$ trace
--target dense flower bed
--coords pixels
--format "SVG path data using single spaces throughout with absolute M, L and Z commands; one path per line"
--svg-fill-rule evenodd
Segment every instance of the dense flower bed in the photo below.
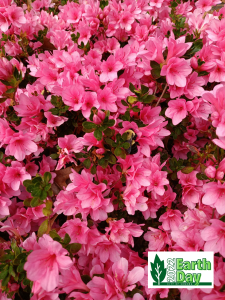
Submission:
M 90 300 L 149 299 L 213 300 L 225 298 L 225 127 L 225 8 L 212 12 L 212 7 L 221 2 L 216 0 L 183 1 L 177 0 L 112 0 L 107 1 L 87 0 L 74 1 L 28 0 L 26 4 L 20 0 L 0 0 L 0 27 L 1 33 L 0 56 L 0 277 L 0 299 L 29 299 L 33 300 L 82 299 Z M 213 289 L 148 289 L 147 251 L 201 251 L 215 251 L 215 285 Z

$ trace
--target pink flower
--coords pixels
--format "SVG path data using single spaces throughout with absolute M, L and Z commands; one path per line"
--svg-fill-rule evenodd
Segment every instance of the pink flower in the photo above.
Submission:
M 216 182 L 212 182 L 208 183 L 203 186 L 203 190 L 205 191 L 205 194 L 202 199 L 202 203 L 205 204 L 212 206 L 210 207 L 215 207 L 219 214 L 221 214 L 221 215 L 225 213 L 225 184 L 223 184 L 219 180 L 216 184 Z
M 173 241 L 176 242 L 176 245 L 172 247 L 177 251 L 183 251 L 181 250 L 190 251 L 198 251 L 203 248 L 204 242 L 201 237 L 199 230 L 195 229 L 189 229 L 185 231 L 176 230 L 171 232 L 171 236 Z
M 59 288 L 61 287 L 64 292 L 68 294 L 72 291 L 77 289 L 78 290 L 83 290 L 88 292 L 89 290 L 89 289 L 84 283 L 81 278 L 79 270 L 74 266 L 71 267 L 73 268 L 69 268 L 64 270 L 62 268 L 61 273 L 61 275 L 59 279 Z
M 169 106 L 166 111 L 165 114 L 167 117 L 172 119 L 173 126 L 178 124 L 187 116 L 190 105 L 191 106 L 190 102 L 186 102 L 186 100 L 177 98 L 179 99 L 174 100 L 170 100 L 168 104 Z
M 23 167 L 21 163 L 13 161 L 11 164 L 11 167 L 7 167 L 5 174 L 2 180 L 9 185 L 12 189 L 16 191 L 19 190 L 20 184 L 22 184 L 24 180 L 31 179 L 31 175 L 26 171 L 25 167 Z
M 96 245 L 95 254 L 97 254 L 99 257 L 102 263 L 106 263 L 109 259 L 112 262 L 116 262 L 120 259 L 120 255 L 121 251 L 119 247 L 111 241 L 106 240 L 106 241 L 101 242 Z
M 13 25 L 17 27 L 20 27 L 23 26 L 21 25 L 26 23 L 26 18 L 24 17 L 24 13 L 21 7 L 19 7 L 14 4 L 7 8 L 7 16 L 9 20 L 12 24 Z
M 44 234 L 38 241 L 39 249 L 35 249 L 32 253 L 28 255 L 27 261 L 24 266 L 24 268 L 27 272 L 27 277 L 32 281 L 38 281 L 43 289 L 44 289 L 48 292 L 52 291 L 58 286 L 59 278 L 59 273 L 61 270 L 68 269 L 73 265 L 73 263 L 70 258 L 66 256 L 68 253 L 61 245 L 61 244 L 55 241 L 48 235 Z
M 97 94 L 94 92 L 85 92 L 84 99 L 84 101 L 81 108 L 83 116 L 86 118 L 89 118 L 90 116 L 91 111 L 92 107 L 100 108 L 98 107 L 100 106 L 97 100 Z
M 9 215 L 10 215 L 9 208 L 10 204 L 11 206 L 12 201 L 9 199 L 5 197 L 0 196 L 0 219 L 5 217 Z
M 63 137 L 58 139 L 58 143 L 59 147 L 65 151 L 68 154 L 72 152 L 77 153 L 81 152 L 83 150 L 84 142 L 83 138 L 79 137 L 78 139 L 75 135 L 70 134 L 72 135 L 66 135 Z
M 150 180 L 150 184 L 147 188 L 148 193 L 149 192 L 152 191 L 156 194 L 161 196 L 164 194 L 165 190 L 164 185 L 170 184 L 168 183 L 170 182 L 166 179 L 167 173 L 168 172 L 157 170 L 154 173 L 153 171 L 149 178 Z
M 166 76 L 167 83 L 170 85 L 175 85 L 179 87 L 185 87 L 186 85 L 186 77 L 192 72 L 192 68 L 189 65 L 185 59 L 181 58 L 174 57 L 170 59 L 169 59 L 168 63 L 162 67 L 161 74 L 161 76 Z
M 45 112 L 44 115 L 47 119 L 47 127 L 57 127 L 61 125 L 68 120 L 68 118 L 60 116 L 53 115 L 51 112 Z
M 112 267 L 112 271 L 114 275 L 115 285 L 119 292 L 126 292 L 131 291 L 136 287 L 136 283 L 141 280 L 144 276 L 144 269 L 141 267 L 136 267 L 134 268 L 130 271 L 128 271 L 128 261 L 124 258 L 120 258 L 119 262 L 114 263 Z
M 201 236 L 204 241 L 206 241 L 204 248 L 204 251 L 214 251 L 215 253 L 219 252 L 222 256 L 225 256 L 225 223 L 221 221 L 216 219 L 213 219 L 209 221 L 213 224 L 212 225 L 205 228 L 201 231 Z
M 159 221 L 162 222 L 162 228 L 167 231 L 170 230 L 178 230 L 178 228 L 182 222 L 181 216 L 182 216 L 181 212 L 179 210 L 175 210 L 169 209 L 168 211 L 160 216 Z
M 149 231 L 144 235 L 144 239 L 149 242 L 148 249 L 148 250 L 153 251 L 159 251 L 165 249 L 166 243 L 170 244 L 169 243 L 168 235 L 164 232 L 162 230 L 150 227 L 148 227 Z
M 80 219 L 76 218 L 75 219 L 69 220 L 68 221 L 64 223 L 59 232 L 59 235 L 63 237 L 64 237 L 66 233 L 69 234 L 69 235 L 71 239 L 71 243 L 76 243 L 87 244 L 88 237 L 88 233 L 90 230 L 87 226 L 87 222 L 85 221 L 81 221 Z
M 62 95 L 63 100 L 66 105 L 70 106 L 72 110 L 76 111 L 80 110 L 83 103 L 84 90 L 82 86 L 77 84 L 76 85 L 72 85 L 63 90 Z
M 118 98 L 114 95 L 109 87 L 104 87 L 103 91 L 102 89 L 98 90 L 97 94 L 98 94 L 97 98 L 100 105 L 101 109 L 105 110 L 109 110 L 111 112 L 117 112 L 117 105 L 115 103 L 117 99 Z
M 8 29 L 10 23 L 9 22 L 5 15 L 0 12 L 0 29 L 4 32 L 6 32 Z
M 121 28 L 126 30 L 129 31 L 131 30 L 131 25 L 134 21 L 134 17 L 133 16 L 129 11 L 126 11 L 122 13 L 120 18 L 119 23 Z
M 38 149 L 37 145 L 32 141 L 34 139 L 34 135 L 30 133 L 28 133 L 24 134 L 24 133 L 20 131 L 21 132 L 14 133 L 12 137 L 9 142 L 9 145 L 7 146 L 5 151 L 6 155 L 11 155 L 15 157 L 18 161 L 20 161 L 24 160 L 25 156 L 30 154 L 36 152 Z
M 114 56 L 112 54 L 107 60 L 107 61 L 102 62 L 101 67 L 102 72 L 100 76 L 100 81 L 103 82 L 112 81 L 115 79 L 117 79 L 117 72 L 123 68 L 123 64 L 119 61 L 116 61 Z

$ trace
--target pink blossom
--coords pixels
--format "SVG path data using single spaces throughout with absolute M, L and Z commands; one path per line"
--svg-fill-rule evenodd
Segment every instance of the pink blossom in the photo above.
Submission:
M 111 112 L 115 112 L 117 111 L 117 107 L 115 103 L 117 99 L 117 98 L 112 92 L 110 88 L 106 87 L 105 86 L 103 90 L 98 90 L 97 94 L 97 98 L 101 109 L 108 110 Z
M 115 281 L 115 285 L 119 291 L 120 292 L 127 292 L 133 290 L 136 286 L 135 284 L 143 278 L 144 274 L 144 269 L 141 267 L 136 267 L 129 271 L 128 270 L 128 261 L 124 258 L 120 258 L 119 262 L 114 263 L 112 267 L 112 271 L 114 275 Z
M 83 103 L 84 90 L 82 86 L 78 85 L 72 85 L 63 90 L 62 95 L 63 100 L 66 105 L 70 106 L 72 110 L 76 111 L 80 110 Z
M 12 203 L 11 200 L 5 197 L 0 196 L 0 219 L 5 218 L 5 216 L 11 215 L 10 214 L 9 209 L 9 207 L 11 204 Z
M 174 85 L 174 84 L 179 87 L 185 87 L 186 85 L 186 78 L 192 71 L 191 67 L 189 65 L 186 60 L 182 58 L 182 59 L 174 57 L 168 60 L 167 65 L 165 65 L 163 66 L 161 72 L 161 76 L 166 76 L 167 83 L 170 85 Z
M 178 124 L 187 116 L 188 112 L 189 109 L 191 105 L 189 104 L 192 102 L 187 102 L 183 99 L 178 99 L 174 100 L 170 100 L 168 104 L 169 106 L 164 114 L 168 117 L 172 119 L 173 126 Z
M 92 92 L 86 92 L 84 96 L 84 101 L 81 108 L 83 116 L 86 118 L 89 118 L 91 111 L 92 107 L 100 108 L 99 107 L 99 102 L 97 101 L 97 97 L 96 93 Z
M 159 251 L 164 249 L 167 242 L 169 245 L 169 240 L 167 234 L 161 230 L 156 228 L 148 227 L 149 231 L 144 235 L 144 239 L 149 242 L 148 249 L 150 251 Z
M 13 25 L 17 27 L 20 27 L 23 26 L 21 25 L 26 23 L 26 17 L 25 19 L 24 14 L 22 8 L 17 6 L 14 4 L 7 8 L 7 15 L 8 19 L 12 24 Z
M 126 30 L 129 31 L 131 30 L 131 25 L 134 21 L 134 17 L 132 15 L 129 11 L 126 11 L 122 13 L 120 17 L 119 23 L 121 28 Z
M 171 232 L 172 239 L 176 242 L 176 245 L 172 247 L 177 251 L 184 251 L 182 250 L 189 251 L 198 251 L 203 248 L 204 242 L 202 238 L 201 237 L 199 230 L 193 229 L 189 229 L 185 231 L 176 230 Z
M 27 261 L 24 266 L 24 268 L 27 272 L 27 278 L 33 281 L 38 281 L 43 289 L 44 289 L 48 292 L 53 291 L 57 287 L 59 280 L 59 273 L 61 270 L 68 269 L 73 265 L 73 263 L 70 258 L 66 256 L 68 254 L 67 250 L 63 249 L 60 243 L 53 241 L 51 237 L 45 234 L 38 240 L 39 249 L 35 249 L 32 253 L 28 255 Z
M 45 112 L 44 115 L 47 119 L 47 127 L 56 127 L 61 125 L 68 120 L 68 118 L 60 116 L 56 116 L 54 115 L 50 112 Z
M 10 186 L 13 190 L 17 191 L 24 180 L 31 179 L 31 178 L 30 174 L 26 171 L 25 167 L 23 167 L 21 163 L 12 161 L 11 167 L 7 167 L 5 174 L 2 180 Z
M 181 212 L 178 210 L 172 210 L 170 209 L 165 213 L 160 216 L 159 221 L 162 222 L 162 227 L 163 229 L 168 231 L 169 230 L 178 230 L 179 227 L 182 222 L 181 216 L 182 216 Z
M 202 203 L 205 204 L 212 206 L 210 207 L 215 207 L 219 214 L 221 214 L 221 215 L 225 213 L 225 208 L 224 204 L 225 198 L 225 184 L 222 184 L 219 180 L 216 184 L 216 182 L 212 182 L 208 183 L 203 186 L 203 191 L 204 189 L 205 194 L 202 199 Z
M 38 150 L 37 146 L 32 140 L 34 139 L 34 135 L 30 133 L 28 133 L 24 134 L 24 133 L 20 131 L 21 132 L 14 133 L 12 137 L 9 142 L 9 144 L 6 148 L 5 152 L 7 155 L 11 155 L 15 157 L 18 161 L 20 161 L 24 160 L 25 156 L 35 152 Z
M 102 262 L 102 263 L 106 263 L 109 259 L 112 262 L 116 262 L 120 259 L 120 255 L 121 251 L 119 247 L 111 241 L 106 240 L 97 244 L 95 252 L 99 257 Z
M 201 231 L 201 236 L 204 241 L 206 241 L 205 245 L 204 246 L 204 251 L 214 251 L 215 253 L 219 252 L 222 256 L 225 256 L 225 246 L 224 248 L 225 240 L 225 226 L 224 222 L 221 221 L 216 219 L 213 219 L 209 221 L 213 224 L 212 225 L 205 228 Z
M 123 65 L 121 62 L 117 61 L 113 55 L 110 55 L 108 59 L 101 64 L 101 68 L 102 72 L 100 76 L 100 81 L 103 82 L 112 81 L 115 79 L 117 79 L 117 72 L 122 69 Z

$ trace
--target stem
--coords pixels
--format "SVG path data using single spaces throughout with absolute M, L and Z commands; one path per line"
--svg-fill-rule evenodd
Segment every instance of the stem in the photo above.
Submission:
M 168 86 L 167 82 L 166 84 L 161 95 L 158 100 L 155 106 L 155 107 L 158 106 L 158 105 L 162 98 L 164 94 L 165 93 Z

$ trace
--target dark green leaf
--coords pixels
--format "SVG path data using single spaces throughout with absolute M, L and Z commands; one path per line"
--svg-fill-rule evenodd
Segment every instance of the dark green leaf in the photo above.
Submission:
M 76 253 L 81 249 L 82 245 L 78 243 L 73 243 L 69 245 L 70 247 L 69 248 L 71 253 Z
M 121 100 L 121 103 L 125 106 L 130 106 L 127 104 L 128 103 L 123 100 Z
M 37 233 L 38 237 L 40 237 L 47 232 L 49 223 L 49 221 L 47 218 L 40 226 L 38 230 L 38 235 Z
M 93 165 L 91 169 L 91 174 L 94 175 L 95 175 L 97 170 L 96 169 L 96 165 Z
M 84 123 L 82 124 L 84 128 L 89 129 L 93 129 L 97 128 L 97 125 L 96 124 L 91 122 L 85 121 L 86 122 L 82 122 Z
M 67 234 L 69 233 L 66 233 L 64 238 L 63 243 L 67 245 L 68 244 L 71 242 L 71 239 L 69 235 Z
M 84 165 L 86 169 L 89 169 L 91 165 L 91 163 L 90 159 L 86 159 L 83 161 L 83 165 Z
M 31 200 L 30 205 L 32 207 L 36 207 L 40 205 L 40 202 L 38 198 L 35 197 Z
M 181 169 L 181 171 L 182 173 L 187 174 L 191 173 L 194 169 L 194 167 L 188 166 Z
M 94 133 L 95 138 L 99 141 L 103 140 L 102 139 L 102 131 L 98 128 L 97 128 Z
M 48 184 L 52 177 L 51 173 L 49 172 L 45 172 L 43 179 L 44 179 L 44 183 L 47 184 Z

